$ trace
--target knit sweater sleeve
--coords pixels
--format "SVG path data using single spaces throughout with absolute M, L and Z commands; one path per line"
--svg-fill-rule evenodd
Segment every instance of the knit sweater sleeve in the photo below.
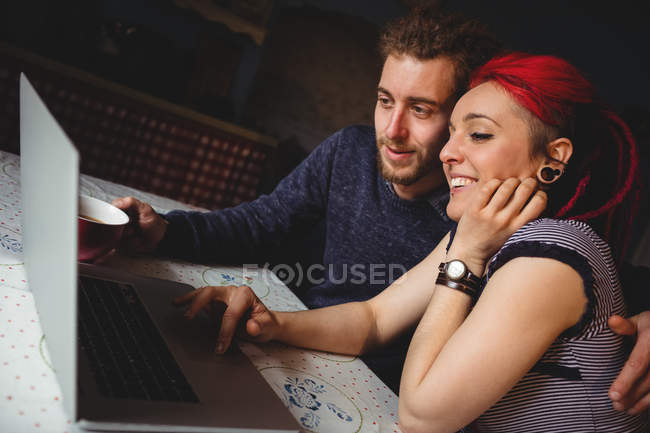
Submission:
M 255 263 L 263 259 L 298 227 L 304 227 L 323 218 L 327 205 L 328 191 L 333 163 L 343 131 L 339 131 L 320 144 L 302 163 L 280 182 L 273 192 L 267 195 L 263 195 L 251 202 L 241 204 L 235 207 L 208 212 L 186 211 L 174 210 L 162 216 L 169 222 L 165 236 L 159 245 L 156 252 L 163 255 L 198 262 L 238 263 L 247 262 Z

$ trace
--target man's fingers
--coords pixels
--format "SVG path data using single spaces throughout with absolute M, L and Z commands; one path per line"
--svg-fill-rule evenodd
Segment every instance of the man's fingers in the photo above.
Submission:
M 613 400 L 614 409 L 622 411 L 623 410 L 635 412 L 636 408 L 643 407 L 647 404 L 646 396 L 647 398 L 650 394 L 647 393 L 650 391 L 650 378 L 645 377 L 641 380 L 636 381 L 631 387 L 629 392 L 617 400 Z
M 608 320 L 608 324 L 611 329 L 617 334 L 622 335 L 632 335 L 636 334 L 637 330 L 637 325 L 633 319 L 626 319 L 621 316 L 617 315 L 612 315 Z
M 112 205 L 124 210 L 125 209 L 129 207 L 131 202 L 133 198 L 131 197 L 120 197 L 113 200 L 112 201 Z
M 151 224 L 157 216 L 157 214 L 149 204 L 141 201 L 129 196 L 130 197 L 125 197 L 117 198 L 112 201 L 113 205 L 123 210 L 129 217 L 131 222 L 130 226 L 137 226 L 143 224 Z
M 251 289 L 242 287 L 233 294 L 223 315 L 216 348 L 215 352 L 219 354 L 223 353 L 230 345 L 233 336 L 237 328 L 238 324 L 246 312 L 253 307 L 256 299 Z
M 625 395 L 621 395 L 619 399 L 611 399 L 618 396 L 614 392 L 610 391 L 610 398 L 613 402 L 614 409 L 621 411 L 630 411 L 635 412 L 637 408 L 641 408 L 646 409 L 648 406 L 650 395 L 650 377 L 646 377 L 641 380 L 636 381 Z
M 636 402 L 632 408 L 628 409 L 628 414 L 633 415 L 639 414 L 640 413 L 650 408 L 650 393 L 648 394 L 647 394 L 641 399 Z
M 114 199 L 111 204 L 127 213 L 130 217 L 135 216 L 139 213 L 140 207 L 143 203 L 131 196 L 127 197 L 122 197 Z
M 646 347 L 637 344 L 632 351 L 629 358 L 618 376 L 611 386 L 609 392 L 610 399 L 616 402 L 622 403 L 627 407 L 627 402 L 636 400 L 650 390 L 650 383 L 646 380 L 639 381 L 639 379 L 646 375 L 648 368 L 648 352 Z
M 138 200 L 137 208 L 137 212 L 140 223 L 140 225 L 144 226 L 148 226 L 154 224 L 158 218 L 160 218 L 158 214 L 154 210 L 148 203 L 140 202 Z

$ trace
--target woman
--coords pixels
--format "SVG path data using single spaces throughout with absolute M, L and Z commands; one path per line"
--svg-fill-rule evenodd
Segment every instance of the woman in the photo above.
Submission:
M 445 259 L 462 259 L 474 274 L 486 276 L 484 289 L 470 314 L 453 292 L 436 290 L 412 341 L 401 384 L 400 417 L 405 430 L 426 431 L 433 422 L 441 424 L 440 432 L 454 429 L 477 415 L 479 431 L 642 431 L 642 419 L 613 411 L 607 396 L 607 382 L 622 364 L 622 343 L 606 326 L 607 313 L 622 314 L 624 308 L 614 264 L 606 244 L 596 233 L 609 240 L 619 255 L 624 249 L 625 233 L 619 229 L 628 227 L 636 182 L 636 148 L 626 126 L 614 115 L 595 104 L 592 87 L 575 68 L 558 58 L 514 53 L 491 61 L 475 73 L 470 90 L 457 104 L 450 120 L 450 138 L 440 155 L 452 191 L 447 211 L 452 219 L 461 220 Z M 486 237 L 502 217 L 507 222 L 518 209 L 507 209 L 520 203 L 516 198 L 507 203 L 508 179 L 489 199 L 495 180 L 510 177 L 536 177 L 548 194 L 547 214 L 555 219 L 538 219 L 522 227 L 501 246 L 501 240 Z M 440 386 L 454 394 L 448 397 L 465 409 L 440 421 L 433 420 L 450 408 L 448 401 L 436 408 L 441 412 L 433 413 L 425 402 Z M 444 341 L 432 343 L 431 334 Z
M 477 427 L 484 432 L 645 431 L 645 417 L 613 411 L 606 390 L 625 360 L 622 342 L 607 326 L 607 316 L 625 313 L 615 265 L 605 238 L 620 257 L 623 253 L 637 185 L 635 144 L 622 120 L 596 103 L 592 87 L 572 65 L 555 57 L 512 53 L 489 62 L 476 73 L 470 91 L 459 100 L 450 118 L 450 138 L 440 154 L 451 192 L 447 212 L 459 225 L 422 262 L 372 300 L 298 313 L 269 312 L 258 300 L 245 327 L 249 337 L 259 341 L 278 340 L 305 347 L 352 354 L 363 353 L 390 342 L 417 324 L 402 375 L 399 406 L 400 425 L 405 432 L 453 432 L 477 419 Z M 191 317 L 215 299 L 225 299 L 220 288 L 204 288 L 179 299 L 180 303 L 193 301 L 188 313 Z M 240 290 L 228 302 L 243 302 Z M 536 219 L 545 210 L 546 218 Z

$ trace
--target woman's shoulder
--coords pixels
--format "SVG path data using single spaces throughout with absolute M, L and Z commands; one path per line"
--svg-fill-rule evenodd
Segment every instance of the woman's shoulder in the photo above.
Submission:
M 609 247 L 588 224 L 580 221 L 545 218 L 541 218 L 532 221 L 523 226 L 512 235 L 506 242 L 502 248 L 506 248 L 510 245 L 523 242 L 538 242 L 548 244 L 552 244 L 570 249 L 584 252 L 596 250 L 600 252 L 609 251 Z
M 498 252 L 494 255 L 489 264 L 488 274 L 492 274 L 504 264 L 517 257 L 530 257 L 551 258 L 570 265 L 581 273 L 591 273 L 591 269 L 596 268 L 605 270 L 612 268 L 613 264 L 610 248 L 606 242 L 602 240 L 588 224 L 578 221 L 543 218 L 532 221 L 523 226 L 509 238 Z
M 608 245 L 595 232 L 589 225 L 583 222 L 571 220 L 562 220 L 543 218 L 528 223 L 513 234 L 499 251 L 493 256 L 488 265 L 487 277 L 488 279 L 509 261 L 519 257 L 527 257 L 551 259 L 568 265 L 576 271 L 581 278 L 589 306 L 578 323 L 564 333 L 562 337 L 572 337 L 586 329 L 594 314 L 605 318 L 617 311 L 620 305 L 620 293 L 615 264 Z M 607 321 L 599 320 L 597 328 L 601 330 Z M 596 297 L 595 292 L 601 293 Z

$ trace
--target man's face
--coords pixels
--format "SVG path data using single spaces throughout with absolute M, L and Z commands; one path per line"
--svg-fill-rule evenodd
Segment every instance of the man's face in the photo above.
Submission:
M 448 120 L 454 104 L 454 66 L 451 60 L 444 57 L 422 61 L 409 56 L 391 56 L 386 59 L 378 87 L 378 96 L 375 112 L 375 123 L 378 151 L 378 165 L 383 177 L 392 183 L 397 188 L 410 189 L 418 195 L 426 194 L 441 184 L 444 178 L 439 160 L 438 155 L 448 136 Z

